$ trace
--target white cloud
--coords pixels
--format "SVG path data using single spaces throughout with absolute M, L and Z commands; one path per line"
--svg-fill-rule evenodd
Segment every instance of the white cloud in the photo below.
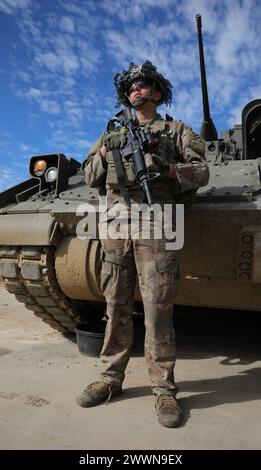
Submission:
M 68 73 L 69 74 L 73 73 L 77 70 L 79 66 L 79 62 L 77 57 L 75 54 L 71 53 L 67 55 L 66 54 L 62 57 L 63 63 L 63 67 L 65 75 L 66 74 Z
M 24 144 L 20 144 L 19 146 L 21 151 L 23 152 L 27 152 L 28 151 L 30 147 L 28 145 Z
M 217 35 L 223 33 L 223 23 L 225 15 L 224 6 L 224 1 L 212 0 L 188 0 L 179 2 L 176 6 L 176 12 L 180 15 L 187 20 L 190 25 L 190 29 L 195 35 L 196 31 L 196 15 L 199 14 L 202 16 L 203 26 L 203 30 L 205 33 L 209 33 L 213 35 Z
M 9 14 L 13 14 L 15 11 L 20 9 L 24 9 L 30 6 L 31 4 L 31 0 L 0 0 L 0 11 L 2 11 L 5 13 Z
M 79 67 L 79 63 L 76 55 L 68 48 L 64 47 L 55 53 L 50 51 L 46 52 L 37 52 L 35 58 L 36 62 L 41 66 L 46 67 L 49 71 L 54 72 L 61 72 L 61 69 L 65 75 L 75 73 Z
M 61 17 L 51 5 L 45 11 L 46 15 L 40 15 L 42 2 L 38 0 L 31 4 L 30 10 L 20 10 L 19 23 L 21 43 L 25 56 L 22 64 L 18 60 L 13 80 L 17 96 L 34 103 L 33 112 L 37 114 L 38 110 L 55 116 L 50 125 L 54 143 L 68 136 L 66 143 L 73 153 L 73 145 L 79 154 L 86 143 L 86 136 L 77 134 L 84 129 L 88 140 L 95 140 L 95 129 L 103 127 L 114 112 L 114 93 L 112 76 L 126 68 L 131 61 L 140 63 L 147 59 L 152 61 L 173 84 L 173 114 L 196 128 L 200 126 L 202 106 L 195 14 L 200 13 L 202 17 L 209 95 L 213 117 L 217 116 L 225 125 L 238 117 L 239 111 L 246 100 L 261 96 L 259 84 L 261 75 L 259 26 L 261 17 L 261 9 L 257 8 L 260 0 L 166 0 L 118 0 L 116 5 L 110 0 L 95 1 L 57 0 L 62 12 Z M 27 0 L 0 0 L 0 5 L 21 5 L 25 5 Z
M 113 17 L 117 16 L 123 23 L 138 22 L 142 21 L 143 22 L 147 15 L 153 12 L 155 13 L 155 9 L 160 10 L 165 10 L 168 8 L 175 8 L 176 0 L 161 0 L 159 3 L 158 0 L 131 0 L 131 2 L 128 0 L 117 0 L 117 6 L 115 9 L 115 4 L 110 0 L 103 0 L 101 6 L 105 13 L 110 15 Z
M 0 190 L 4 190 L 3 189 L 8 187 L 9 181 L 10 183 L 13 179 L 13 173 L 10 169 L 6 169 L 1 167 L 0 180 Z
M 27 154 L 26 157 L 29 154 L 36 154 L 38 151 L 38 149 L 27 144 L 20 143 L 19 146 L 19 148 L 22 153 L 26 153 Z
M 75 29 L 74 27 L 74 23 L 70 17 L 66 16 L 62 17 L 59 23 L 60 30 L 65 32 L 68 33 L 73 34 Z
M 1 128 L 0 130 L 0 147 L 1 149 L 5 149 L 7 145 L 11 142 L 11 134 L 9 132 L 3 131 Z
M 59 114 L 60 110 L 60 105 L 54 100 L 49 98 L 48 96 L 48 92 L 46 91 L 42 91 L 42 90 L 31 87 L 28 91 L 24 92 L 23 91 L 19 91 L 17 92 L 17 96 L 27 98 L 34 102 L 38 104 L 41 110 L 46 112 L 50 114 Z
M 88 149 L 92 146 L 93 142 L 85 138 L 84 137 L 81 132 L 76 132 L 74 136 L 73 134 L 69 135 L 63 129 L 58 129 L 54 131 L 52 136 L 48 142 L 48 148 L 52 151 L 59 152 L 63 152 L 67 156 L 73 155 L 77 160 L 81 161 L 86 158 L 87 153 Z
M 43 95 L 44 94 L 41 90 L 31 87 L 26 94 L 27 97 L 29 98 L 40 99 Z
M 24 180 L 28 179 L 28 165 L 22 164 L 21 166 L 21 162 L 18 163 L 16 169 L 13 164 L 16 162 L 12 162 L 12 164 L 8 166 L 5 166 L 1 165 L 0 180 L 0 192 L 1 192 L 23 181 Z
M 44 66 L 48 69 L 52 71 L 58 70 L 62 65 L 62 59 L 59 55 L 52 52 L 38 52 L 35 58 L 37 63 L 38 63 Z
M 30 83 L 29 82 L 31 81 L 31 77 L 30 74 L 27 73 L 21 70 L 18 70 L 17 73 L 18 76 L 20 77 L 22 81 Z
M 255 40 L 255 36 L 258 31 L 253 30 L 251 22 L 250 13 L 252 13 L 253 1 L 249 0 L 241 6 L 239 1 L 230 2 L 232 7 L 230 11 L 227 11 L 224 17 L 224 27 L 222 35 L 219 36 L 216 48 L 216 63 L 226 70 L 229 71 L 236 67 L 237 67 L 240 62 L 240 69 L 241 73 L 245 71 L 249 65 L 249 57 L 248 55 L 251 51 Z M 255 62 L 254 66 L 258 66 L 260 62 L 258 56 L 255 55 Z
M 42 111 L 44 111 L 50 114 L 55 114 L 53 115 L 59 114 L 60 110 L 60 105 L 53 100 L 47 99 L 41 98 L 43 99 L 38 100 L 38 102 Z
M 76 5 L 60 2 L 64 10 L 64 16 L 60 17 L 52 11 L 41 17 L 35 14 L 34 10 L 25 12 L 20 18 L 19 25 L 24 52 L 29 55 L 14 76 L 14 87 L 16 95 L 23 99 L 29 100 L 37 109 L 55 117 L 50 126 L 53 132 L 54 140 L 58 138 L 54 132 L 60 130 L 65 134 L 69 132 L 76 135 L 84 122 L 96 122 L 108 119 L 114 110 L 106 110 L 103 103 L 105 99 L 100 96 L 96 89 L 95 74 L 100 67 L 102 58 L 99 44 L 95 40 L 100 37 L 100 32 L 97 26 L 100 22 L 93 4 L 89 1 L 84 8 L 71 8 Z M 73 139 L 70 148 L 73 153 L 73 144 L 80 155 L 80 147 L 87 140 L 79 136 L 79 140 Z M 39 122 L 38 112 L 34 110 L 33 122 Z M 95 112 L 95 117 L 91 119 L 90 110 Z M 63 143 L 63 152 L 67 151 Z M 17 80 L 18 75 L 23 82 Z M 52 136 L 48 139 L 52 142 Z
M 98 69 L 101 62 L 101 53 L 98 49 L 87 44 L 83 41 L 78 41 L 79 53 L 79 60 L 81 65 L 81 69 L 84 74 L 88 77 L 91 73 L 95 73 Z
M 24 50 L 28 55 L 29 60 L 25 63 L 21 64 L 20 77 L 24 76 L 26 81 L 31 75 L 31 86 L 36 83 L 46 90 L 48 95 L 52 94 L 56 91 L 60 96 L 74 94 L 74 86 L 82 81 L 82 77 L 87 78 L 94 72 L 97 71 L 101 61 L 101 54 L 99 48 L 94 44 L 95 40 L 89 33 L 89 25 L 97 23 L 97 18 L 89 14 L 86 26 L 83 20 L 88 15 L 89 1 L 87 7 L 81 12 L 81 16 L 75 16 L 72 18 L 64 16 L 60 19 L 58 15 L 52 12 L 44 17 L 47 18 L 46 24 L 44 18 L 40 23 L 35 17 L 33 11 L 25 13 L 20 19 L 19 26 L 21 29 L 21 38 L 25 46 Z M 76 29 L 81 31 L 74 34 L 65 34 L 68 32 L 76 31 Z M 24 96 L 29 96 L 29 94 L 24 94 Z

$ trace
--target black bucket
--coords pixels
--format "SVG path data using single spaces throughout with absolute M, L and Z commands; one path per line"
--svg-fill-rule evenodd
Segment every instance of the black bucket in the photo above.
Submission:
M 79 351 L 83 354 L 87 356 L 95 357 L 99 357 L 103 345 L 104 339 L 104 334 L 106 325 L 106 321 L 102 321 L 98 323 L 89 323 L 78 325 L 75 329 L 77 342 Z M 138 316 L 140 315 L 134 315 L 134 339 L 133 343 L 132 356 L 143 356 L 144 352 L 144 337 L 145 333 L 143 317 Z
M 103 345 L 104 339 L 104 331 L 105 325 L 100 328 L 97 328 L 101 331 L 89 331 L 94 328 L 90 328 L 89 325 L 78 325 L 75 329 L 78 348 L 81 353 L 88 356 L 95 357 L 99 357 Z

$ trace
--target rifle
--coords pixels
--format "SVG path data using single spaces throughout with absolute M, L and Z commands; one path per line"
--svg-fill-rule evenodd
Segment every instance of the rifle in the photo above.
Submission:
M 127 145 L 120 150 L 112 151 L 119 183 L 119 187 L 126 196 L 126 188 L 123 188 L 123 169 L 122 158 L 132 157 L 133 165 L 133 171 L 138 182 L 142 186 L 145 193 L 147 202 L 150 208 L 153 204 L 152 196 L 149 182 L 158 177 L 159 173 L 153 176 L 149 173 L 145 163 L 144 154 L 150 151 L 157 143 L 155 136 L 149 131 L 137 128 L 130 108 L 126 107 L 125 109 L 119 112 L 116 116 L 117 120 L 127 128 Z

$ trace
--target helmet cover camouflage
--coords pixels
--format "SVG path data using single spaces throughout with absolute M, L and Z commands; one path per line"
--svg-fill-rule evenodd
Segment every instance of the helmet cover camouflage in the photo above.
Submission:
M 172 86 L 169 80 L 165 79 L 157 70 L 156 66 L 155 66 L 149 61 L 145 61 L 144 64 L 137 65 L 130 63 L 128 69 L 122 72 L 122 74 L 118 74 L 114 76 L 114 82 L 116 89 L 117 97 L 116 95 L 117 100 L 116 107 L 118 107 L 122 104 L 129 107 L 130 103 L 127 97 L 130 86 L 133 82 L 139 79 L 146 79 L 150 81 L 156 85 L 157 89 L 161 91 L 162 96 L 158 103 L 159 104 L 165 103 L 166 105 L 170 105 L 172 98 Z

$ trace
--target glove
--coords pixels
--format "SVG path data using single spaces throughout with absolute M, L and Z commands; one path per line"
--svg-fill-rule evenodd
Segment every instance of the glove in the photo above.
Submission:
M 109 132 L 105 138 L 104 143 L 108 149 L 109 150 L 117 149 L 125 147 L 127 141 L 125 129 L 123 133 L 123 131 L 113 131 Z
M 144 157 L 145 163 L 149 173 L 160 173 L 160 176 L 167 176 L 169 170 L 169 166 L 168 162 L 164 159 L 155 154 L 150 153 L 146 153 Z

